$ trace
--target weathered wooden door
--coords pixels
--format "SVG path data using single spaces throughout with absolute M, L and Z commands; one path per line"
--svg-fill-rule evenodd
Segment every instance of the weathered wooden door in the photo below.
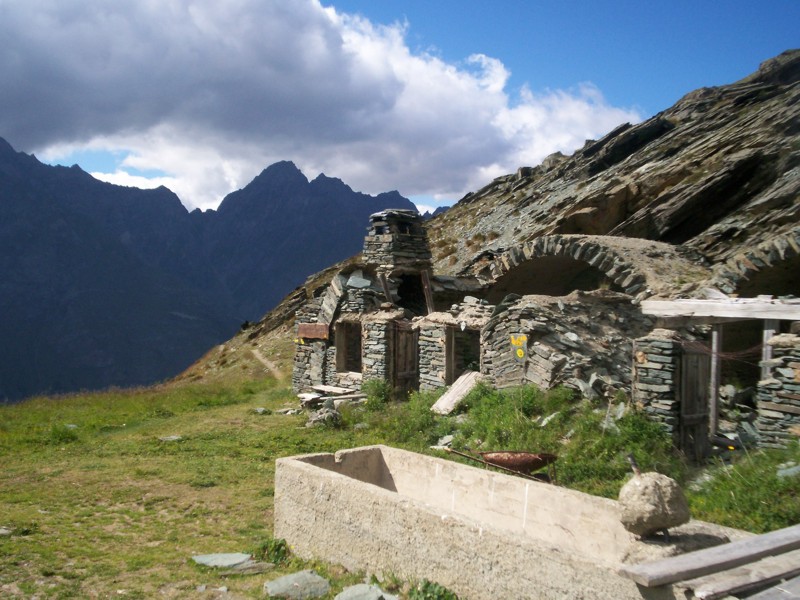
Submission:
M 701 462 L 708 454 L 710 449 L 709 438 L 709 396 L 710 358 L 708 354 L 685 348 L 681 361 L 680 380 L 680 448 L 689 459 L 695 462 Z
M 410 321 L 395 321 L 394 374 L 394 387 L 397 392 L 404 393 L 418 389 L 418 342 L 417 332 L 412 329 Z

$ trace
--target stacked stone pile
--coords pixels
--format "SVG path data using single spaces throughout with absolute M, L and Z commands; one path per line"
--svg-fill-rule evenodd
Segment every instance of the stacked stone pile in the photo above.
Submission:
M 613 397 L 619 389 L 629 393 L 632 380 L 631 373 L 632 340 L 653 328 L 651 320 L 638 311 L 627 295 L 599 290 L 586 293 L 578 292 L 559 298 L 544 296 L 524 296 L 493 317 L 482 330 L 481 341 L 483 349 L 481 371 L 500 387 L 530 383 L 546 388 L 561 384 L 578 389 L 583 395 Z M 511 338 L 521 334 L 527 335 L 526 355 L 524 362 L 512 351 Z
M 645 412 L 661 424 L 665 430 L 673 436 L 677 436 L 680 416 L 679 400 L 676 396 L 677 370 L 682 350 L 678 333 L 672 330 L 655 329 L 645 337 L 635 340 L 634 361 L 635 395 Z
M 772 378 L 760 381 L 758 385 L 757 398 L 758 415 L 756 423 L 761 445 L 767 447 L 783 447 L 790 440 L 800 438 L 800 335 L 790 334 L 783 334 L 773 337 L 769 342 L 773 349 L 773 358 L 766 364 L 771 368 Z

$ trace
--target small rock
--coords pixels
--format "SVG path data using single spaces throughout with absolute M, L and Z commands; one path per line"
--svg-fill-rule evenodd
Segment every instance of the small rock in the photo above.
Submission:
M 221 576 L 242 575 L 248 575 L 261 574 L 270 571 L 276 567 L 273 563 L 255 561 L 253 560 L 248 560 L 233 567 L 233 568 L 220 573 Z
M 362 422 L 355 424 L 353 428 L 356 430 L 364 430 L 369 428 L 369 424 L 367 423 Z
M 8 529 L 4 527 L 0 527 L 0 537 L 12 536 L 12 530 Z
M 311 414 L 307 423 L 306 422 L 306 427 L 315 427 L 324 425 L 337 426 L 341 423 L 342 417 L 338 411 L 332 408 L 326 408 L 324 407 L 319 410 Z
M 452 435 L 446 435 L 439 439 L 436 445 L 442 447 L 447 447 L 451 446 L 454 436 Z
M 307 570 L 284 576 L 264 584 L 264 592 L 268 597 L 275 598 L 283 598 L 291 600 L 304 600 L 310 598 L 317 598 L 326 595 L 330 589 L 330 585 L 328 581 L 311 570 Z
M 776 474 L 779 479 L 782 479 L 796 476 L 800 476 L 800 465 L 795 466 L 788 466 L 778 469 Z
M 257 407 L 252 410 L 255 414 L 264 415 L 268 415 L 272 414 L 272 410 L 262 407 Z
M 157 438 L 161 441 L 166 442 L 170 442 L 179 441 L 183 439 L 182 436 L 178 435 L 171 435 L 169 436 L 165 436 Z
M 231 568 L 251 560 L 251 555 L 242 553 L 214 553 L 216 554 L 199 555 L 193 556 L 192 559 L 195 563 L 205 566 L 219 568 Z
M 623 486 L 619 494 L 619 502 L 621 510 L 621 522 L 628 531 L 637 535 L 646 536 L 671 527 L 675 527 L 689 521 L 690 514 L 687 500 L 680 486 L 672 479 L 662 474 L 651 472 L 636 475 Z
M 78 426 L 75 424 L 66 424 L 65 427 L 67 429 L 73 430 L 78 429 Z
M 400 600 L 397 596 L 384 592 L 377 586 L 364 583 L 348 587 L 335 596 L 334 600 Z
M 302 414 L 303 411 L 301 409 L 291 408 L 282 408 L 282 409 L 275 410 L 276 414 L 285 415 L 293 415 Z

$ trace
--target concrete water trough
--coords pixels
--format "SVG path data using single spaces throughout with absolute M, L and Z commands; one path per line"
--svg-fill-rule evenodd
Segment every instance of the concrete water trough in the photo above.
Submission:
M 672 530 L 673 544 L 640 541 L 620 525 L 618 502 L 551 485 L 433 457 L 384 446 L 372 446 L 327 453 L 282 458 L 276 461 L 274 536 L 286 539 L 293 551 L 301 557 L 322 559 L 353 570 L 435 581 L 455 591 L 463 599 L 528 598 L 673 598 L 671 590 L 642 588 L 617 573 L 623 563 L 650 560 L 689 549 L 724 542 L 730 531 L 694 521 L 681 530 Z

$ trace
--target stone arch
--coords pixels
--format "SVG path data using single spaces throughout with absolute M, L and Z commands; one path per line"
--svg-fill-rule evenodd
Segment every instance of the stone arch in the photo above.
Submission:
M 800 297 L 800 228 L 795 228 L 787 233 L 764 242 L 744 252 L 738 254 L 714 268 L 715 274 L 711 284 L 727 294 L 737 293 L 744 297 L 751 297 L 763 294 L 778 296 L 792 294 Z
M 697 261 L 689 258 L 684 249 L 666 243 L 634 238 L 597 235 L 558 234 L 543 236 L 505 250 L 496 251 L 488 250 L 477 256 L 463 273 L 475 276 L 487 287 L 486 299 L 490 301 L 499 301 L 505 293 L 556 295 L 565 295 L 574 290 L 588 291 L 593 289 L 604 288 L 629 294 L 638 302 L 654 294 L 669 295 L 688 286 L 693 287 L 711 277 L 709 270 Z M 541 285 L 547 281 L 554 285 Z
M 482 267 L 477 274 L 490 288 L 490 296 L 502 296 L 506 293 L 564 295 L 576 289 L 588 290 L 604 287 L 634 295 L 647 292 L 647 278 L 628 257 L 607 240 L 607 236 L 551 235 L 540 237 L 507 250 Z M 500 301 L 497 297 L 492 297 L 489 301 Z M 621 238 L 614 238 L 618 245 Z

